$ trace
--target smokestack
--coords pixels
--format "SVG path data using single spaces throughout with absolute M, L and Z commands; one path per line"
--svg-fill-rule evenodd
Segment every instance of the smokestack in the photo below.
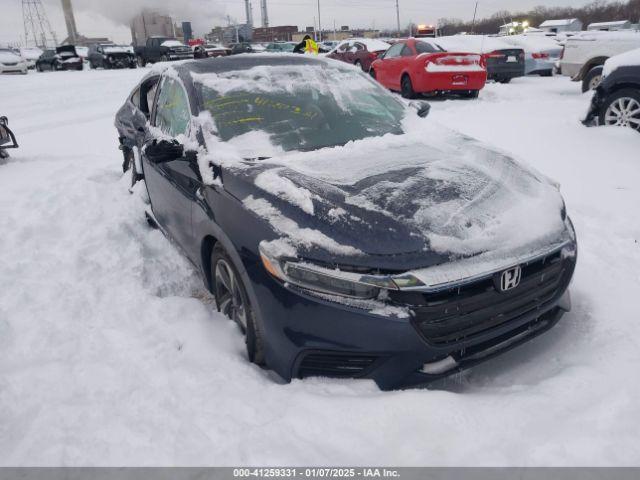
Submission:
M 252 5 L 250 0 L 245 0 L 246 20 L 246 24 L 251 27 L 253 27 L 253 20 Z
M 262 27 L 265 27 L 263 28 L 269 27 L 269 23 L 267 7 L 267 0 L 261 0 L 261 7 Z
M 70 0 L 62 0 L 62 5 L 64 13 L 68 36 L 69 42 L 75 45 L 78 39 L 78 34 L 72 5 Z

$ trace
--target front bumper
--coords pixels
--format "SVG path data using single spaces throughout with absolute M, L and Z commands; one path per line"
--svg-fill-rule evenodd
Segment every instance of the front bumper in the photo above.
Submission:
M 593 94 L 586 117 L 582 121 L 583 125 L 588 127 L 599 126 L 599 122 L 600 112 L 604 102 L 605 96 L 602 91 L 601 87 L 599 86 Z
M 487 64 L 488 78 L 491 80 L 497 80 L 497 81 L 510 79 L 525 76 L 525 65 L 524 61 L 508 63 L 501 63 L 490 61 Z
M 514 317 L 495 311 L 488 328 L 461 334 L 453 340 L 444 341 L 430 337 L 418 324 L 426 317 L 415 308 L 410 308 L 410 315 L 400 318 L 322 299 L 315 295 L 292 287 L 286 287 L 268 275 L 259 261 L 247 266 L 259 308 L 257 312 L 262 323 L 268 365 L 287 380 L 309 376 L 323 376 L 373 379 L 381 389 L 385 390 L 424 385 L 483 362 L 530 340 L 552 328 L 566 311 L 570 311 L 570 298 L 567 290 L 575 265 L 575 257 L 566 260 L 561 278 L 553 292 L 545 291 L 545 298 L 538 301 L 530 300 L 531 307 L 522 308 L 522 304 Z

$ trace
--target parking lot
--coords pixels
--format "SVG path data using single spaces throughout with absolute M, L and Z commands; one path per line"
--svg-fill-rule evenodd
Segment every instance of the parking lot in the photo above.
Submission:
M 640 136 L 630 129 L 588 128 L 581 125 L 590 98 L 565 77 L 516 79 L 509 85 L 490 83 L 476 100 L 435 100 L 426 122 L 438 122 L 507 152 L 560 183 L 580 244 L 578 268 L 573 283 L 573 309 L 553 331 L 497 359 L 425 389 L 383 393 L 370 381 L 307 379 L 284 384 L 246 361 L 239 329 L 214 311 L 214 302 L 188 262 L 169 241 L 146 224 L 144 184 L 139 183 L 129 195 L 129 176 L 123 176 L 113 121 L 116 111 L 146 70 L 47 73 L 0 77 L 0 104 L 21 144 L 0 166 L 0 449 L 4 465 L 384 464 L 389 465 L 633 465 L 640 456 L 638 365 L 640 361 L 637 296 L 640 291 Z

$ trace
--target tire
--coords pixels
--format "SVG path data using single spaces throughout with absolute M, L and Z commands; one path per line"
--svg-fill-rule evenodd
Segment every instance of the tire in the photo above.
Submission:
M 42 65 L 37 64 L 39 65 L 36 65 L 36 70 L 41 73 L 43 72 L 43 70 L 41 66 Z
M 254 316 L 244 284 L 232 260 L 222 247 L 216 245 L 211 256 L 211 277 L 218 310 L 236 323 L 245 335 L 245 339 L 249 361 L 258 365 L 264 365 L 264 349 L 262 333 Z
M 582 92 L 585 93 L 591 90 L 594 90 L 598 87 L 602 80 L 603 70 L 603 66 L 598 66 L 593 68 L 587 73 L 583 79 L 582 84 Z
M 139 67 L 143 68 L 146 66 L 146 62 L 144 58 L 142 56 L 138 56 L 137 58 L 137 62 Z
M 504 84 L 509 84 L 511 82 L 512 78 L 508 77 L 510 78 L 503 78 L 499 80 L 499 83 Z
M 553 70 L 548 70 L 541 72 L 539 75 L 542 77 L 552 77 L 553 75 Z
M 472 90 L 462 93 L 462 97 L 468 99 L 477 99 L 479 96 L 480 91 L 478 90 Z
M 632 128 L 640 133 L 640 90 L 629 88 L 620 90 L 608 96 L 603 103 L 599 115 L 599 124 L 605 126 L 618 126 Z
M 409 99 L 413 99 L 417 96 L 413 88 L 412 81 L 408 74 L 404 74 L 401 80 L 401 93 L 404 98 Z

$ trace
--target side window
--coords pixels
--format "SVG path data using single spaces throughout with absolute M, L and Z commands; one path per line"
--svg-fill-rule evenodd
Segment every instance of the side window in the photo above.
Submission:
M 401 53 L 405 45 L 401 43 L 396 43 L 398 44 L 393 45 L 386 53 L 384 58 L 387 59 L 394 58 L 400 56 Z
M 364 45 L 360 43 L 356 42 L 355 45 L 356 50 L 358 51 L 362 51 L 366 49 Z
M 140 109 L 140 88 L 137 88 L 134 92 L 131 97 L 131 101 L 136 107 L 136 108 Z
M 183 88 L 176 80 L 167 77 L 163 80 L 157 103 L 155 125 L 168 135 L 175 137 L 181 134 L 186 134 L 188 129 L 191 115 L 188 100 Z
M 348 42 L 344 42 L 346 43 L 342 43 L 337 49 L 337 51 L 342 52 L 343 52 L 347 51 L 349 44 Z
M 414 55 L 414 53 L 412 49 L 407 45 L 405 45 L 401 53 L 402 56 L 405 57 L 409 57 Z

